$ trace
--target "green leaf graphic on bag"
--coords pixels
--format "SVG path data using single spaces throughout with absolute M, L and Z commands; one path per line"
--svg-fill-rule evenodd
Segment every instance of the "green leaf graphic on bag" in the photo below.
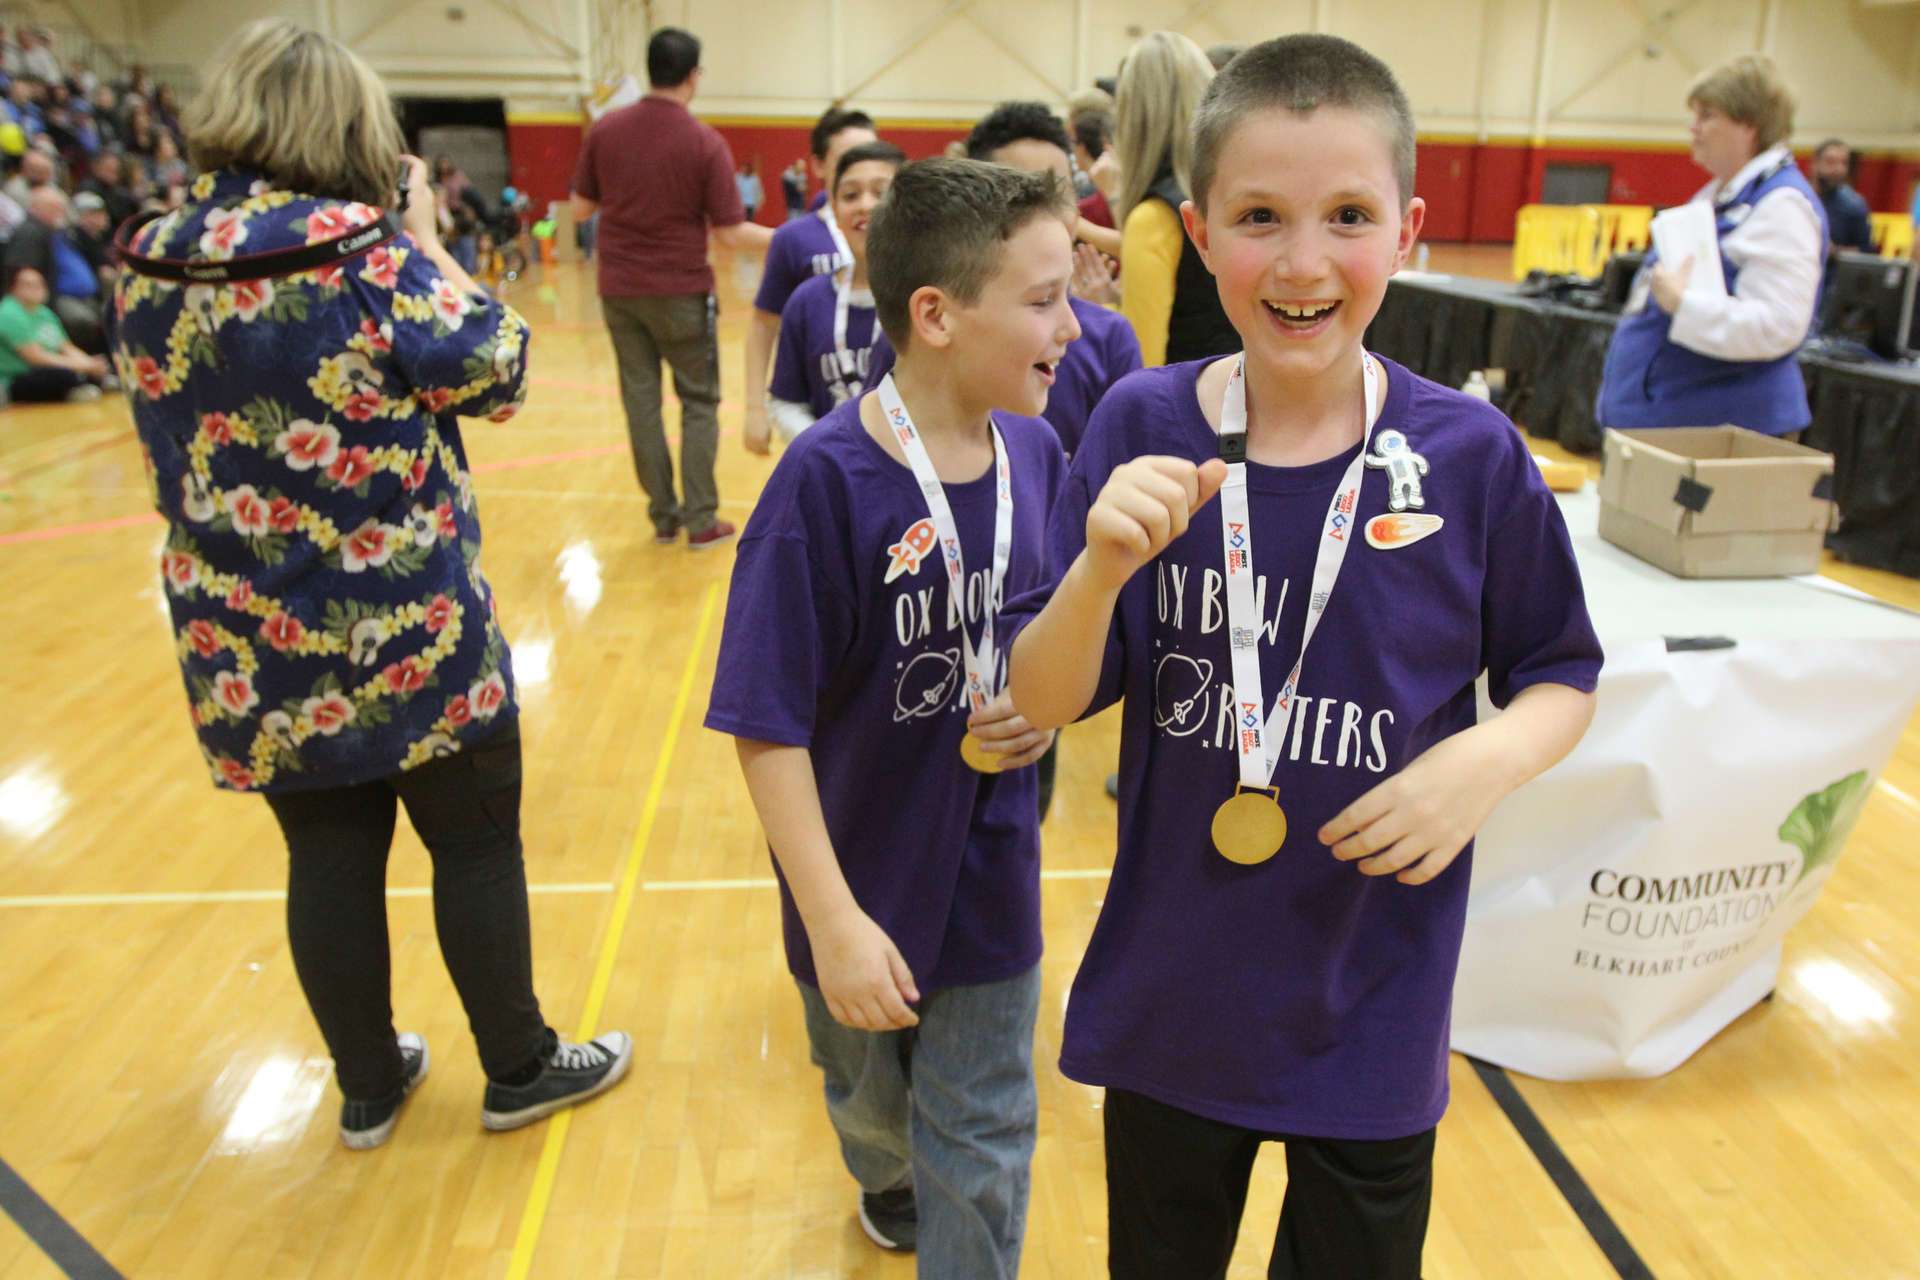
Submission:
M 1857 820 L 1871 789 L 1871 781 L 1867 771 L 1857 771 L 1821 790 L 1805 796 L 1779 828 L 1778 834 L 1781 839 L 1798 847 L 1804 856 L 1800 879 L 1837 858 Z

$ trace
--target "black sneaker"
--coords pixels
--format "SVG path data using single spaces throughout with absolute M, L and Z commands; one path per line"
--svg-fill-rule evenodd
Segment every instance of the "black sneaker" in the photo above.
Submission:
M 615 1031 L 598 1037 L 583 1046 L 555 1038 L 543 1062 L 543 1070 L 531 1083 L 515 1086 L 490 1081 L 485 1092 L 482 1116 L 483 1127 L 493 1132 L 519 1128 L 610 1089 L 626 1075 L 632 1060 L 632 1040 L 626 1033 Z
M 911 1186 L 877 1194 L 862 1192 L 858 1214 L 860 1226 L 869 1239 L 883 1250 L 900 1253 L 911 1253 L 915 1251 L 917 1240 L 917 1209 L 913 1190 Z
M 385 1143 L 395 1128 L 399 1112 L 406 1099 L 427 1075 L 429 1066 L 428 1047 L 423 1037 L 414 1033 L 402 1033 L 397 1038 L 403 1062 L 404 1084 L 397 1094 L 378 1101 L 359 1101 L 348 1099 L 343 1102 L 340 1123 L 340 1135 L 344 1145 L 353 1150 L 373 1149 Z

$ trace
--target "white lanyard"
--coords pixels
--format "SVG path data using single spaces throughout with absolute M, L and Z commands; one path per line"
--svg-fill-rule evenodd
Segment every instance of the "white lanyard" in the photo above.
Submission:
M 1001 592 L 1010 558 L 1013 505 L 1008 457 L 998 426 L 990 423 L 995 460 L 996 490 L 993 567 L 982 609 L 984 620 L 979 647 L 968 644 L 966 626 L 966 575 L 958 531 L 941 482 L 889 373 L 877 387 L 883 414 L 919 484 L 935 526 L 953 600 L 961 625 L 961 644 L 970 705 L 977 711 L 994 697 L 997 657 L 994 646 L 994 609 Z
M 1229 459 L 1228 476 L 1220 491 L 1229 631 L 1236 709 L 1236 743 L 1241 784 L 1256 788 L 1270 787 L 1282 751 L 1306 654 L 1329 602 L 1352 537 L 1359 531 L 1357 508 L 1366 455 L 1379 409 L 1378 378 L 1374 361 L 1363 353 L 1365 424 L 1361 449 L 1343 475 L 1328 507 L 1317 554 L 1300 653 L 1268 718 L 1261 715 L 1264 699 L 1258 646 L 1263 628 L 1256 599 L 1245 446 L 1247 419 L 1244 356 L 1236 361 L 1227 384 L 1220 420 L 1221 456 Z
M 853 380 L 857 372 L 857 362 L 847 343 L 851 282 L 854 271 L 854 258 L 849 245 L 835 218 L 830 201 L 819 213 L 831 235 L 836 256 L 836 265 L 833 272 L 835 284 L 834 343 L 835 360 L 843 379 Z M 856 384 L 850 388 L 853 395 L 858 395 L 861 389 Z

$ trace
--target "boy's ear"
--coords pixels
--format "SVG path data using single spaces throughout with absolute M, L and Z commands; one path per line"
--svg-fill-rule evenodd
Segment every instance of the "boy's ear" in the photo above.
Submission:
M 1425 204 L 1423 198 L 1415 197 L 1410 200 L 1401 222 L 1396 249 L 1394 268 L 1396 272 L 1405 266 L 1412 253 L 1424 224 Z
M 933 285 L 923 285 L 911 294 L 907 306 L 911 335 L 911 345 L 944 349 L 952 343 L 954 312 L 952 301 L 944 291 Z
M 1203 262 L 1211 273 L 1210 251 L 1205 217 L 1192 200 L 1184 200 L 1179 211 L 1181 220 L 1186 233 L 1193 243 Z

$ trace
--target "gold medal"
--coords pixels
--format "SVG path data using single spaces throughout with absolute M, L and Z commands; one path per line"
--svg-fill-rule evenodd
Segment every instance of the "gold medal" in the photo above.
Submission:
M 1003 754 L 990 752 L 982 741 L 969 732 L 963 738 L 960 751 L 963 760 L 971 769 L 984 774 L 997 774 L 1004 768 L 1007 757 Z
M 1278 801 L 1276 788 L 1250 788 L 1241 783 L 1235 794 L 1217 808 L 1211 824 L 1212 839 L 1217 851 L 1230 861 L 1244 865 L 1255 865 L 1274 857 L 1283 845 L 1287 830 L 1287 821 Z

